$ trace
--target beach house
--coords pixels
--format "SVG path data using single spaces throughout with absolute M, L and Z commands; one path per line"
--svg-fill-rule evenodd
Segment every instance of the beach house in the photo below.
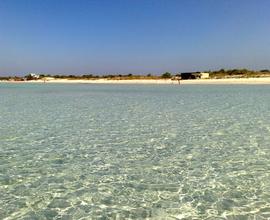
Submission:
M 200 75 L 201 80 L 202 79 L 206 79 L 209 78 L 209 73 L 207 72 L 201 72 Z
M 34 73 L 30 73 L 29 75 L 33 78 L 35 79 L 39 79 L 40 76 L 39 75 Z
M 185 72 L 180 74 L 182 80 L 193 79 L 205 79 L 209 78 L 209 73 L 205 72 Z

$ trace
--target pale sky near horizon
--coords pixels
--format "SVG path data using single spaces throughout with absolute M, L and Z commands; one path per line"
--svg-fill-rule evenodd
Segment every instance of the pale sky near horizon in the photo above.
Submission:
M 270 1 L 266 0 L 129 0 L 56 0 L 0 0 L 0 75 L 23 75 L 29 72 L 60 74 L 102 74 L 129 73 L 140 74 L 153 73 L 159 74 L 166 71 L 175 72 L 213 70 L 223 68 L 227 69 L 234 68 L 270 69 Z

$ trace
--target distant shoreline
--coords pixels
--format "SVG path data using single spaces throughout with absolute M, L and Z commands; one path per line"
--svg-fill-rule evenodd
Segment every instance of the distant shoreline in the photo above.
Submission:
M 4 80 L 0 81 L 0 82 L 5 83 L 45 83 L 53 83 L 58 84 L 56 83 L 72 84 L 76 83 L 83 84 L 170 84 L 179 85 L 179 81 L 175 80 L 167 79 L 120 79 L 122 80 L 116 79 L 77 79 L 79 80 L 73 79 L 52 79 L 48 80 L 40 80 L 18 81 L 6 81 Z M 270 77 L 260 77 L 256 78 L 235 78 L 213 79 L 204 79 L 184 80 L 180 80 L 180 85 L 197 84 L 270 84 Z

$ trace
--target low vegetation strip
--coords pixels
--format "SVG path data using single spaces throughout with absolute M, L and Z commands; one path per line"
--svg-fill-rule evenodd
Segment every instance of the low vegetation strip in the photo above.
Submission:
M 82 80 L 108 79 L 109 80 L 131 80 L 164 79 L 170 79 L 174 80 L 187 79 L 182 77 L 180 73 L 174 73 L 166 72 L 161 75 L 153 74 L 142 75 L 138 74 L 137 75 L 131 74 L 120 74 L 98 75 L 91 74 L 77 75 L 69 75 L 59 74 L 55 75 L 47 74 L 28 74 L 25 76 L 0 76 L 0 80 L 5 81 L 27 81 L 41 79 L 45 80 L 49 78 L 58 79 Z M 238 78 L 249 78 L 266 77 L 270 77 L 270 70 L 266 69 L 258 71 L 251 70 L 245 69 L 230 69 L 228 70 L 222 69 L 215 71 L 203 71 L 209 74 L 209 78 L 215 79 Z M 190 74 L 195 75 L 202 72 L 190 72 Z M 188 79 L 194 79 L 198 77 L 192 77 Z M 184 74 L 188 73 L 181 73 Z

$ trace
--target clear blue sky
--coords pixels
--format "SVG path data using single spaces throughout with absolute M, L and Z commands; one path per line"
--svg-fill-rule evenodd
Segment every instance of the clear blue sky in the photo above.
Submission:
M 259 69 L 270 68 L 270 0 L 264 0 L 110 0 L 0 0 L 0 75 L 24 74 L 30 72 L 78 74 L 91 73 L 97 74 L 120 73 L 161 73 L 165 71 L 175 72 L 204 70 L 224 68 L 244 68 Z

